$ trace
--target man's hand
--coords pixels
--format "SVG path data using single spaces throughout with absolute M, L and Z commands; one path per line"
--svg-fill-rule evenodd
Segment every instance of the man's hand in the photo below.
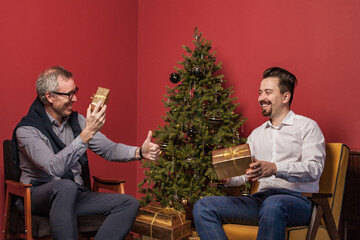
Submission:
M 213 187 L 217 187 L 219 185 L 225 185 L 230 183 L 230 178 L 225 178 L 227 179 L 219 180 L 216 182 L 211 182 L 210 181 L 209 186 Z
M 250 164 L 250 169 L 247 170 L 246 173 L 247 178 L 253 181 L 256 181 L 264 177 L 269 177 L 276 174 L 277 171 L 276 164 L 271 162 L 256 160 L 258 159 L 253 159 L 253 163 Z
M 142 145 L 141 149 L 142 153 L 142 156 L 146 159 L 152 160 L 156 160 L 157 159 L 160 152 L 160 150 L 159 145 L 156 144 L 151 142 L 152 136 L 152 131 L 149 131 L 146 139 Z
M 85 127 L 81 133 L 80 136 L 85 143 L 88 144 L 89 142 L 98 131 L 102 128 L 105 123 L 106 115 L 106 105 L 103 106 L 99 112 L 99 110 L 102 103 L 102 101 L 99 101 L 92 112 L 91 111 L 91 103 L 89 106 L 87 110 L 86 122 Z

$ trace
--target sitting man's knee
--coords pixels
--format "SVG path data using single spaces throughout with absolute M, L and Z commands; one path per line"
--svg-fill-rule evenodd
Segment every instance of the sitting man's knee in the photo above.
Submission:
M 209 207 L 209 201 L 210 197 L 204 197 L 200 199 L 195 202 L 193 209 L 193 213 L 194 217 L 201 215 L 205 210 L 209 210 L 208 205 Z
M 269 198 L 265 200 L 260 210 L 260 216 L 263 217 L 268 217 L 280 216 L 285 217 L 287 214 L 287 209 L 283 202 L 277 199 L 271 200 L 273 199 Z
M 124 207 L 130 211 L 132 212 L 133 211 L 137 213 L 140 207 L 140 202 L 134 197 L 130 195 L 122 194 L 116 194 L 112 197 L 116 197 L 116 201 L 114 201 L 114 204 L 118 206 L 119 209 L 121 209 Z
M 135 197 L 129 196 L 132 198 L 129 198 L 129 201 L 133 208 L 137 210 L 140 208 L 140 204 L 139 199 L 138 201 Z
M 54 187 L 54 192 L 58 193 L 62 193 L 63 192 L 68 194 L 75 193 L 76 193 L 78 189 L 78 185 L 73 181 L 68 179 L 59 179 L 61 180 L 56 180 L 56 184 L 57 183 Z

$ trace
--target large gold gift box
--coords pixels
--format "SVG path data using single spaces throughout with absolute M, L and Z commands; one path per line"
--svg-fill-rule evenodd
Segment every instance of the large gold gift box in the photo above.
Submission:
M 109 98 L 109 92 L 110 90 L 106 88 L 98 87 L 97 92 L 95 94 L 92 98 L 91 107 L 91 111 L 93 111 L 96 105 L 99 101 L 102 101 L 101 107 L 108 104 Z
M 250 149 L 248 144 L 244 144 L 233 147 L 217 150 L 212 151 L 212 163 L 219 180 L 232 177 L 239 176 L 245 174 L 247 169 L 249 169 L 249 164 L 252 162 L 251 157 Z
M 164 240 L 176 240 L 181 239 L 190 235 L 191 233 L 191 221 L 185 219 L 185 215 L 181 212 L 175 210 L 171 208 L 162 207 L 159 203 L 152 203 L 147 206 L 140 209 L 131 231 L 147 236 L 151 238 L 159 239 Z

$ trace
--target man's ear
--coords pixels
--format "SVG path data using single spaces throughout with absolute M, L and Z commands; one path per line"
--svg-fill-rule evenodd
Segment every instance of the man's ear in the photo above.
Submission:
M 53 103 L 54 101 L 54 97 L 52 93 L 48 92 L 46 92 L 45 95 L 46 99 L 49 103 Z
M 283 96 L 283 103 L 288 103 L 290 101 L 291 93 L 289 92 L 285 92 Z

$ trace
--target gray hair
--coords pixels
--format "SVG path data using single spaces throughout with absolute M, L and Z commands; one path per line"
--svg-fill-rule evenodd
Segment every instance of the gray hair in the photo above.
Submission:
M 73 77 L 73 74 L 61 66 L 53 66 L 40 74 L 37 81 L 36 82 L 36 89 L 38 97 L 39 100 L 44 104 L 48 103 L 46 96 L 45 97 L 46 92 L 56 92 L 58 89 L 58 77 L 61 76 L 68 79 Z

